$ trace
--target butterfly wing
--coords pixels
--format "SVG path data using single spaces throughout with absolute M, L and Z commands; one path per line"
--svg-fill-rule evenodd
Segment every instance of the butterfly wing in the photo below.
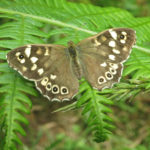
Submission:
M 59 45 L 48 44 L 50 45 L 29 45 L 17 48 L 13 50 L 7 54 L 7 60 L 10 66 L 19 72 L 25 78 L 29 80 L 35 81 L 36 86 L 39 91 L 46 97 L 51 100 L 53 99 L 58 100 L 70 99 L 71 98 L 77 93 L 78 89 L 78 81 L 76 77 L 74 75 L 71 68 L 69 58 L 68 59 L 65 53 L 65 51 L 66 47 Z
M 88 38 L 79 42 L 77 46 L 80 51 L 80 57 L 81 62 L 83 65 L 84 75 L 85 77 L 89 82 L 92 86 L 100 90 L 107 87 L 111 87 L 112 85 L 120 80 L 122 72 L 123 67 L 122 63 L 126 61 L 130 54 L 132 47 L 135 42 L 135 31 L 131 29 L 125 28 L 113 28 L 115 29 L 110 29 Z
M 56 59 L 61 59 L 64 54 L 63 50 L 64 50 L 65 47 L 58 45 L 46 45 L 48 46 L 42 45 L 25 45 L 27 46 L 20 47 L 15 49 L 11 51 L 7 54 L 7 60 L 9 65 L 16 70 L 22 75 L 29 80 L 35 81 L 36 80 L 40 80 L 43 76 L 43 74 L 49 70 L 52 66 Z M 59 54 L 59 55 L 56 54 L 60 53 Z

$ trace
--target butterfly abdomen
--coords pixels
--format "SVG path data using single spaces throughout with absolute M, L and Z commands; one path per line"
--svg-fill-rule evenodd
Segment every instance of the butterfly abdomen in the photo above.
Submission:
M 78 53 L 74 44 L 71 40 L 69 43 L 68 41 L 68 50 L 70 58 L 71 63 L 71 67 L 74 74 L 78 79 L 82 79 L 81 78 L 83 74 L 81 66 L 81 62 L 80 64 L 78 57 Z
M 73 72 L 78 79 L 81 79 L 83 75 L 83 73 L 80 62 L 79 61 L 76 57 L 74 60 L 73 58 L 71 65 L 72 63 L 72 66 Z

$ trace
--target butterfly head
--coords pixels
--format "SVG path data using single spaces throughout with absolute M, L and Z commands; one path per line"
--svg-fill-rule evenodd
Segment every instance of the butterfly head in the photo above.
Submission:
M 76 47 L 73 41 L 69 41 L 68 44 L 68 49 L 69 55 L 72 57 L 70 58 L 75 58 L 77 55 Z
M 68 44 L 68 47 L 74 47 L 75 45 L 73 41 L 70 41 L 66 44 Z

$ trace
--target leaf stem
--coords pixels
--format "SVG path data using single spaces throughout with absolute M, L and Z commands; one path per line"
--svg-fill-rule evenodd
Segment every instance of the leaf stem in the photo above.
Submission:
M 132 47 L 135 48 L 140 51 L 145 52 L 150 54 L 150 49 L 139 46 L 135 45 Z
M 0 8 L 0 12 L 10 14 L 17 14 L 25 17 L 29 17 L 40 21 L 46 23 L 48 23 L 56 25 L 63 27 L 67 27 L 72 28 L 76 30 L 78 30 L 84 32 L 85 32 L 92 35 L 97 34 L 97 32 L 91 31 L 90 30 L 75 26 L 75 25 L 64 23 L 60 21 L 56 20 L 43 17 L 39 16 L 37 16 L 25 13 L 15 11 L 2 8 Z

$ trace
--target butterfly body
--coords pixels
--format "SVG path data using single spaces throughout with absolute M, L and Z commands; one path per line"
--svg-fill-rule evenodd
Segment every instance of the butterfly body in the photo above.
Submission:
M 98 34 L 83 40 L 76 45 L 72 41 L 68 42 L 68 46 L 66 47 L 61 45 L 47 44 L 36 44 L 28 45 L 21 47 L 17 48 L 13 50 L 7 54 L 7 60 L 10 66 L 16 70 L 26 78 L 26 79 L 34 81 L 38 90 L 46 97 L 51 100 L 63 100 L 70 99 L 78 92 L 79 84 L 78 80 L 84 77 L 91 85 L 93 87 L 100 90 L 107 87 L 112 87 L 112 85 L 120 80 L 122 72 L 123 66 L 123 62 L 125 62 L 129 56 L 133 45 L 135 42 L 135 31 L 131 29 L 125 28 L 114 28 L 102 32 Z
M 73 73 L 74 73 L 78 80 L 82 78 L 83 76 L 83 71 L 81 63 L 79 57 L 80 53 L 80 49 L 71 41 L 69 41 L 68 44 L 67 50 L 69 53 L 69 57 L 71 62 L 70 65 L 71 63 L 71 68 L 69 69 L 72 69 Z

